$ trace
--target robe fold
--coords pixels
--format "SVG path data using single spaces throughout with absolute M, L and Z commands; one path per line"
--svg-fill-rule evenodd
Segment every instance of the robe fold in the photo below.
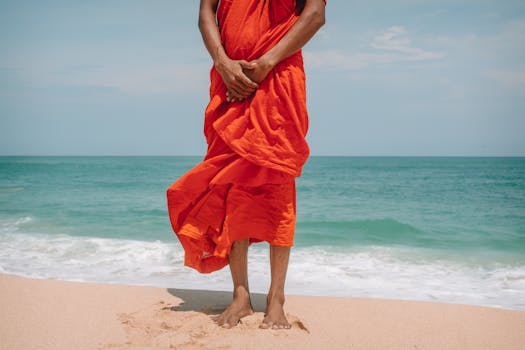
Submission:
M 204 159 L 172 184 L 167 190 L 168 212 L 172 228 L 182 245 L 185 252 L 184 264 L 202 273 L 209 273 L 220 269 L 227 265 L 232 243 L 236 240 L 249 238 L 250 244 L 265 241 L 273 245 L 293 246 L 296 218 L 296 197 L 295 178 L 299 176 L 310 152 L 305 138 L 308 130 L 308 117 L 306 105 L 306 93 L 302 54 L 300 50 L 275 66 L 258 88 L 252 97 L 240 102 L 227 102 L 226 97 L 227 89 L 218 71 L 213 67 L 210 72 L 210 100 L 204 115 L 204 133 L 208 147 Z M 243 59 L 248 61 L 258 58 L 273 47 L 289 30 L 299 18 L 295 10 L 295 0 L 268 1 L 250 0 L 220 0 L 217 10 L 217 20 L 223 45 L 228 56 L 233 59 Z

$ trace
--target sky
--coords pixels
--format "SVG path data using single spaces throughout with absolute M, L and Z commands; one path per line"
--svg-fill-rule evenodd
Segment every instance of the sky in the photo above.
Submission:
M 325 25 L 304 48 L 309 126 L 307 140 L 312 155 L 385 156 L 525 156 L 525 1 L 518 0 L 328 0 Z M 0 155 L 204 155 L 207 147 L 203 131 L 204 111 L 209 100 L 209 71 L 212 64 L 197 27 L 198 0 L 172 0 L 8 1 L 0 0 Z

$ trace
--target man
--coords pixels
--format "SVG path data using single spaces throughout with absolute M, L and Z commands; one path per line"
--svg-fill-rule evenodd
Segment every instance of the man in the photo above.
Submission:
M 228 309 L 213 318 L 220 326 L 233 327 L 244 317 L 253 313 L 249 292 L 247 268 L 247 252 L 250 244 L 265 241 L 270 244 L 271 286 L 267 298 L 267 307 L 261 328 L 286 329 L 291 327 L 286 318 L 283 307 L 285 300 L 284 287 L 290 251 L 293 244 L 296 216 L 295 178 L 301 175 L 302 168 L 310 153 L 305 138 L 308 127 L 305 80 L 301 49 L 325 22 L 324 0 L 220 0 L 200 0 L 199 27 L 206 47 L 214 62 L 211 72 L 210 100 L 205 113 L 204 131 L 208 146 L 204 160 L 171 185 L 167 192 L 168 210 L 173 229 L 185 249 L 185 264 L 203 273 L 213 272 L 229 264 L 234 287 L 233 300 Z

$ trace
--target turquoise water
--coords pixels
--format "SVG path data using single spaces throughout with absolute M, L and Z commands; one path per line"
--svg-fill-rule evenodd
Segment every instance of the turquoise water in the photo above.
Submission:
M 310 157 L 297 184 L 297 228 L 286 287 L 288 292 L 295 294 L 361 296 L 403 299 L 432 300 L 525 309 L 525 158 L 453 157 Z M 202 275 L 182 265 L 183 253 L 167 217 L 165 191 L 170 184 L 202 159 L 198 157 L 0 157 L 0 272 L 34 277 L 154 285 L 168 287 L 228 290 L 231 286 L 228 268 L 209 275 Z M 250 247 L 250 283 L 254 291 L 264 292 L 269 285 L 268 250 L 265 242 Z

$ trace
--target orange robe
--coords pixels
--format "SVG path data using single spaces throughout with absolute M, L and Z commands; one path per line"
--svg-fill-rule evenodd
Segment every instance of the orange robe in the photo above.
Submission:
M 301 176 L 301 170 L 309 155 L 309 147 L 305 139 L 308 127 L 305 82 L 302 53 L 298 51 L 275 66 L 251 98 L 241 102 L 226 102 L 227 89 L 217 69 L 211 68 L 210 101 L 205 111 L 204 130 L 208 148 L 203 161 L 191 169 L 171 185 L 167 191 L 168 212 L 172 227 L 185 251 L 185 265 L 193 268 L 202 273 L 209 273 L 220 269 L 228 264 L 228 257 L 233 241 L 249 237 L 250 243 L 266 241 L 273 245 L 293 246 L 296 218 L 296 200 L 295 177 Z M 220 0 L 217 12 L 218 25 L 225 50 L 230 58 L 250 60 L 256 59 L 273 47 L 288 31 L 298 19 L 295 9 L 295 0 L 268 1 L 250 0 Z

